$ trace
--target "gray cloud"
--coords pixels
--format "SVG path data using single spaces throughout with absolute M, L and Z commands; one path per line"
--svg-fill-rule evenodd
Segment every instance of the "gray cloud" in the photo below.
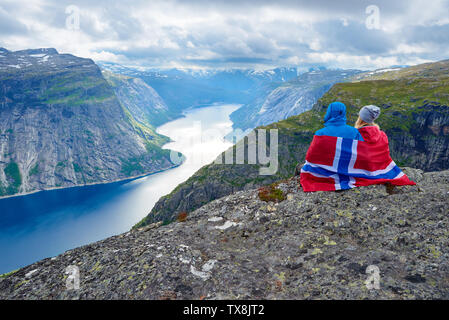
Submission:
M 444 25 L 420 26 L 415 26 L 409 27 L 404 30 L 404 34 L 407 38 L 407 42 L 415 44 L 424 43 L 433 43 L 437 45 L 443 45 L 447 46 L 449 43 L 449 23 Z
M 347 21 L 348 25 L 345 27 L 341 21 L 327 21 L 316 25 L 315 29 L 321 36 L 325 45 L 324 49 L 333 52 L 343 52 L 355 54 L 370 54 L 377 55 L 382 54 L 393 48 L 397 42 L 394 36 L 392 36 L 381 30 L 371 29 L 367 29 L 364 23 L 360 23 L 352 21 Z
M 13 16 L 0 6 L 0 35 L 8 35 L 27 34 L 28 30 L 25 25 L 20 22 Z
M 426 0 L 395 1 L 379 0 L 321 0 L 311 1 L 301 0 L 259 1 L 241 0 L 161 0 L 143 1 L 77 0 L 76 4 L 80 9 L 80 31 L 75 32 L 65 29 L 66 14 L 64 9 L 74 1 L 44 0 L 2 0 L 0 11 L 0 45 L 14 50 L 36 47 L 55 47 L 61 52 L 68 52 L 100 60 L 112 60 L 126 64 L 155 66 L 260 67 L 270 67 L 284 65 L 323 65 L 335 67 L 372 68 L 387 66 L 391 64 L 408 64 L 448 58 L 449 40 L 449 0 L 434 0 L 431 7 Z M 380 12 L 380 30 L 368 30 L 365 25 L 367 5 L 378 5 Z

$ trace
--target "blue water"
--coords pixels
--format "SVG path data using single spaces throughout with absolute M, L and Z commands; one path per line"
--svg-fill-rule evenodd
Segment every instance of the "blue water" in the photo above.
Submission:
M 125 232 L 149 213 L 156 202 L 160 197 L 170 192 L 180 183 L 188 178 L 202 166 L 214 160 L 216 156 L 232 145 L 222 137 L 231 131 L 232 123 L 228 116 L 239 106 L 233 105 L 218 105 L 188 111 L 183 118 L 168 123 L 156 129 L 160 133 L 168 136 L 174 140 L 163 147 L 186 154 L 186 161 L 177 168 L 129 181 L 81 187 L 51 190 L 18 197 L 8 198 L 0 200 L 0 274 L 22 267 L 47 257 L 55 256 L 67 250 Z

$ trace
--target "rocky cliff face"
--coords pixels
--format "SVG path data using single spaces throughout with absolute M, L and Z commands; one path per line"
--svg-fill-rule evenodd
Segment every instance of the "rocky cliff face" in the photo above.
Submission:
M 334 83 L 349 79 L 361 72 L 356 70 L 315 70 L 300 75 L 296 78 L 284 83 L 279 83 L 274 88 L 266 87 L 254 100 L 238 109 L 231 115 L 231 119 L 234 123 L 234 128 L 238 128 L 246 130 L 265 125 L 281 120 L 283 120 L 291 116 L 300 114 L 311 109 L 314 104 L 329 90 Z
M 419 185 L 387 189 L 383 186 L 362 187 L 350 191 L 306 194 L 300 190 L 297 177 L 272 186 L 276 193 L 275 202 L 265 202 L 260 199 L 271 200 L 263 190 L 242 191 L 214 201 L 168 225 L 155 224 L 76 249 L 0 277 L 0 299 L 427 299 L 449 299 L 449 254 L 448 241 L 449 171 L 428 173 L 412 169 L 404 169 L 410 178 L 416 181 Z M 66 290 L 67 271 L 68 266 L 78 266 L 80 276 L 80 290 Z M 379 271 L 379 288 L 373 290 L 366 287 L 368 266 Z
M 169 139 L 156 134 L 151 128 L 135 120 L 130 113 L 117 99 L 112 88 L 103 77 L 99 68 L 89 59 L 84 59 L 66 54 L 59 54 L 53 49 L 42 49 L 11 52 L 3 48 L 0 52 L 0 196 L 23 193 L 55 187 L 67 187 L 92 183 L 108 182 L 172 167 L 168 152 L 159 147 Z
M 391 156 L 398 164 L 416 167 L 426 171 L 449 169 L 449 163 L 449 88 L 449 61 L 445 61 L 432 64 L 427 64 L 394 72 L 394 79 L 387 79 L 393 76 L 388 72 L 382 74 L 383 79 L 371 79 L 365 76 L 364 81 L 359 81 L 336 84 L 317 102 L 311 110 L 262 128 L 279 130 L 279 169 L 274 176 L 259 176 L 259 165 L 242 164 L 227 165 L 209 164 L 201 169 L 185 182 L 181 184 L 171 193 L 158 201 L 149 215 L 138 224 L 139 226 L 158 221 L 171 221 L 182 211 L 191 211 L 213 200 L 236 191 L 263 185 L 289 177 L 293 172 L 297 164 L 304 162 L 305 155 L 315 132 L 323 126 L 323 119 L 327 106 L 334 101 L 342 101 L 347 105 L 348 123 L 352 124 L 356 121 L 359 109 L 366 104 L 376 104 L 383 110 L 378 122 L 389 138 Z
M 155 90 L 139 78 L 135 78 L 117 74 L 104 70 L 102 73 L 105 78 L 113 88 L 116 95 L 121 104 L 127 109 L 136 120 L 150 127 L 156 127 L 175 118 L 176 114 L 170 111 L 164 101 Z

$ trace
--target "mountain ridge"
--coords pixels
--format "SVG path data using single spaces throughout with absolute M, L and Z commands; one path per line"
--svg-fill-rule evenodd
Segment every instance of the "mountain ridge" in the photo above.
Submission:
M 169 151 L 160 148 L 169 139 L 157 134 L 151 127 L 137 122 L 128 110 L 118 100 L 112 88 L 103 77 L 100 70 L 91 59 L 79 58 L 69 54 L 59 54 L 54 48 L 21 50 L 16 52 L 3 50 L 0 59 L 0 196 L 21 195 L 41 190 L 115 181 L 174 167 L 169 158 Z
M 101 71 L 104 77 L 113 88 L 118 99 L 136 120 L 149 127 L 153 128 L 172 120 L 178 116 L 175 113 L 171 112 L 165 102 L 153 88 L 149 86 L 141 79 L 112 73 L 108 71 Z
M 334 83 L 348 80 L 362 71 L 350 69 L 345 70 L 319 69 L 299 74 L 296 78 L 264 88 L 265 92 L 261 92 L 257 97 L 237 110 L 230 116 L 234 123 L 233 127 L 240 130 L 246 131 L 278 121 L 283 120 L 291 116 L 310 110 L 313 105 L 331 88 Z
M 196 107 L 219 102 L 224 103 L 244 103 L 251 100 L 256 95 L 260 93 L 259 89 L 265 85 L 276 82 L 281 83 L 297 77 L 297 68 L 292 68 L 284 67 L 261 71 L 257 71 L 249 69 L 232 69 L 199 71 L 186 69 L 149 69 L 141 70 L 136 68 L 126 67 L 115 63 L 99 62 L 100 67 L 105 70 L 109 70 L 114 73 L 140 78 L 150 86 L 154 88 L 167 104 L 172 112 L 179 112 L 187 108 Z

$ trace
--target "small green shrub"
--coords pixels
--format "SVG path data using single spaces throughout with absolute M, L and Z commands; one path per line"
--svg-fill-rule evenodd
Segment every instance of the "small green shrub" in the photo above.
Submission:
M 177 221 L 180 222 L 185 222 L 187 219 L 187 212 L 184 211 L 180 213 L 179 214 L 177 218 Z
M 76 163 L 73 163 L 73 167 L 76 174 L 77 173 L 82 172 L 82 168 Z
M 267 202 L 281 202 L 286 199 L 286 197 L 281 189 L 277 189 L 277 184 L 270 184 L 272 185 L 265 186 L 258 189 L 258 195 L 260 200 Z
M 139 174 L 144 172 L 144 168 L 143 167 L 140 163 L 143 159 L 141 156 L 140 160 L 137 156 L 126 160 L 122 160 L 122 167 L 121 171 L 127 176 L 131 176 L 134 172 Z
M 17 193 L 22 183 L 22 177 L 18 166 L 16 162 L 11 162 L 5 167 L 4 172 L 8 180 L 9 184 L 7 191 L 8 194 L 12 194 Z
M 29 176 L 37 175 L 39 172 L 39 165 L 37 162 L 34 167 L 29 171 Z
M 57 167 L 65 168 L 66 166 L 66 161 L 61 161 L 57 163 Z

